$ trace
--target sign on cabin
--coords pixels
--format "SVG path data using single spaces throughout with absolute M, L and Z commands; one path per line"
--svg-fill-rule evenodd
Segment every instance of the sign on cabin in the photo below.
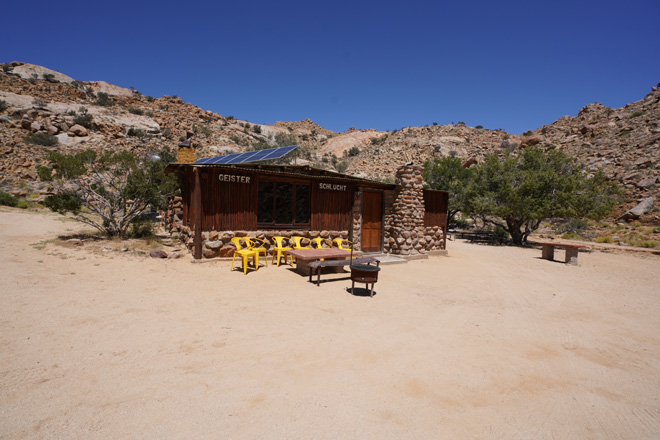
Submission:
M 319 183 L 319 188 L 322 189 L 340 191 L 346 191 L 347 187 L 347 185 L 332 184 L 324 183 Z
M 250 176 L 236 175 L 223 174 L 219 174 L 219 181 L 224 182 L 229 182 L 244 183 L 249 184 L 250 182 Z

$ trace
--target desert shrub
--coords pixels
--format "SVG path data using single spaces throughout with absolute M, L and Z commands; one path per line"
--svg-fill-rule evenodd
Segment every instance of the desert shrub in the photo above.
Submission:
M 146 132 L 144 130 L 132 127 L 128 130 L 128 133 L 127 133 L 129 137 L 134 137 L 143 138 L 146 136 Z
M 614 239 L 610 236 L 604 236 L 596 238 L 596 243 L 613 243 L 614 241 Z
M 345 155 L 348 157 L 352 157 L 357 156 L 360 152 L 361 150 L 356 146 L 353 147 L 346 151 Z
M 258 141 L 252 144 L 252 149 L 256 150 L 260 150 L 272 148 L 272 147 L 268 142 L 263 139 L 259 139 Z
M 297 141 L 297 137 L 293 134 L 277 133 L 275 136 L 275 142 L 278 147 L 282 147 L 296 145 Z
M 524 131 L 523 136 L 530 136 L 532 135 L 532 131 L 531 130 L 529 130 L 525 132 Z
M 129 110 L 129 113 L 137 115 L 143 115 L 144 113 L 144 111 L 140 109 L 132 107 L 129 107 L 128 112 Z
M 74 120 L 75 124 L 80 125 L 88 129 L 91 129 L 93 124 L 93 117 L 84 106 L 81 106 L 78 113 L 74 112 L 75 119 Z
M 495 227 L 493 232 L 494 232 L 495 237 L 497 238 L 499 242 L 504 242 L 509 239 L 510 235 L 508 231 L 499 225 Z
M 479 129 L 483 129 L 483 126 L 482 125 L 478 125 L 474 128 Z
M 64 194 L 56 194 L 47 197 L 44 202 L 45 206 L 53 211 L 64 213 L 65 212 L 71 212 L 77 214 L 81 209 L 82 205 L 80 200 L 70 195 Z
M 145 97 L 148 102 L 153 102 L 154 100 L 155 99 L 151 96 L 147 96 Z
M 506 152 L 512 152 L 517 148 L 517 144 L 514 142 L 509 141 L 505 139 L 501 142 L 500 147 L 502 149 Z
M 24 138 L 25 142 L 31 144 L 35 145 L 50 146 L 56 145 L 58 143 L 58 139 L 56 136 L 45 133 L 34 133 L 29 135 Z
M 245 141 L 240 137 L 236 135 L 232 135 L 231 138 L 231 140 L 235 143 L 239 145 L 241 145 L 245 144 Z
M 562 235 L 563 240 L 564 239 L 580 239 L 583 237 L 579 235 L 580 234 L 569 232 Z
M 335 166 L 336 170 L 340 173 L 342 173 L 347 170 L 348 164 L 346 161 L 340 161 L 342 162 L 338 162 Z
M 644 111 L 637 111 L 633 113 L 629 116 L 630 119 L 641 116 L 646 112 Z
M 53 83 L 58 83 L 59 81 L 55 79 L 55 78 L 54 74 L 49 73 L 45 73 L 44 75 L 43 73 L 43 78 L 47 81 Z
M 155 235 L 154 223 L 147 218 L 143 217 L 139 217 L 131 222 L 131 225 L 126 235 L 130 238 L 145 238 L 154 237 Z
M 196 134 L 201 134 L 208 137 L 212 135 L 210 128 L 202 125 L 198 125 L 194 124 L 192 128 L 193 128 L 193 132 Z
M 564 233 L 568 232 L 575 233 L 580 233 L 586 229 L 587 229 L 589 225 L 587 220 L 578 218 L 573 218 L 565 220 L 562 224 L 557 225 L 555 229 L 557 233 Z
M 40 108 L 45 107 L 46 104 L 44 99 L 42 98 L 34 98 L 32 101 L 33 106 Z
M 253 127 L 253 132 L 258 133 L 256 134 L 261 134 L 262 132 L 261 126 L 255 124 Z
M 9 104 L 5 101 L 4 100 L 0 100 L 0 112 L 3 112 L 9 108 Z
M 97 99 L 95 102 L 96 105 L 105 106 L 105 107 L 109 107 L 114 105 L 113 101 L 111 100 L 108 94 L 103 92 L 99 92 L 97 95 Z
M 7 63 L 2 63 L 2 69 L 4 73 L 7 73 L 11 71 L 11 65 Z
M 16 197 L 9 193 L 2 190 L 0 190 L 0 205 L 15 207 L 16 207 L 19 201 Z
M 156 115 L 151 111 L 147 111 L 146 110 L 145 115 L 149 117 L 153 117 Z

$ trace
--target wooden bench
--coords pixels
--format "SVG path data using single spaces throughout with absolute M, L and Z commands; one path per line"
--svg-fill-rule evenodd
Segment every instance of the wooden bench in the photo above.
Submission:
M 585 248 L 586 246 L 582 245 L 578 245 L 562 243 L 542 242 L 537 244 L 542 246 L 542 258 L 547 260 L 554 261 L 554 251 L 555 247 L 565 248 L 565 264 L 578 265 L 578 253 L 580 248 Z
M 320 286 L 320 282 L 321 268 L 326 267 L 339 267 L 354 264 L 367 264 L 375 262 L 378 267 L 380 262 L 378 259 L 371 257 L 362 257 L 364 258 L 337 260 L 314 261 L 307 264 L 310 269 L 309 276 L 309 282 L 313 282 L 312 279 L 313 274 L 316 273 L 317 277 L 317 281 L 316 282 L 317 286 Z

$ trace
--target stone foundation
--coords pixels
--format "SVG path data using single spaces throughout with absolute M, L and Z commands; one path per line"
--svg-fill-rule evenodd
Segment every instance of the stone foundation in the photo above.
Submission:
M 202 232 L 202 255 L 204 259 L 215 258 L 229 258 L 233 256 L 235 248 L 231 240 L 234 237 L 254 237 L 265 241 L 264 247 L 269 251 L 274 245 L 273 236 L 282 236 L 288 238 L 292 236 L 299 236 L 310 239 L 318 237 L 325 238 L 332 240 L 336 238 L 348 239 L 349 235 L 348 231 L 312 231 L 290 230 L 281 231 L 274 230 L 240 231 L 206 231 Z M 184 242 L 191 253 L 194 253 L 193 246 L 194 242 L 193 231 L 190 227 L 181 226 L 179 229 L 180 239 Z

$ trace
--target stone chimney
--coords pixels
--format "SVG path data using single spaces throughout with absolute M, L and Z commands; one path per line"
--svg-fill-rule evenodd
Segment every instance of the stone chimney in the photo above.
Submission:
M 424 215 L 425 211 L 423 189 L 422 167 L 410 164 L 400 167 L 396 173 L 396 189 L 391 214 L 388 219 L 386 227 L 389 233 L 389 250 L 391 254 L 408 255 L 415 255 L 424 253 L 424 237 L 425 233 L 424 224 Z
M 178 144 L 177 157 L 177 162 L 182 163 L 192 163 L 195 161 L 194 152 L 192 145 L 192 140 L 193 132 L 187 132 L 187 139 Z

